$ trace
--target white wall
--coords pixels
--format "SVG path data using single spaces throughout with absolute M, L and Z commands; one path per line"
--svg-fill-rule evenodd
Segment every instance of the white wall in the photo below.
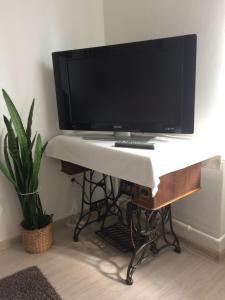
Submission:
M 51 58 L 51 52 L 55 51 L 100 45 L 104 44 L 103 7 L 102 0 L 38 0 L 0 0 L 0 88 L 4 88 L 11 96 L 25 121 L 33 97 L 36 97 L 33 131 L 39 131 L 46 140 L 58 133 L 58 124 Z M 70 214 L 73 203 L 73 197 L 79 197 L 79 191 L 72 188 L 66 175 L 60 173 L 60 164 L 55 160 L 44 158 L 42 164 L 40 176 L 40 195 L 44 206 L 49 213 L 54 213 L 56 220 L 64 217 Z M 15 193 L 12 187 L 1 174 L 0 176 L 0 241 L 16 236 L 19 232 L 19 223 L 21 219 L 21 213 Z M 2 96 L 0 102 L 0 132 L 3 133 L 2 112 L 7 113 Z
M 57 133 L 58 126 L 51 58 L 51 51 L 100 45 L 104 43 L 104 28 L 106 43 L 110 44 L 148 39 L 190 33 L 198 33 L 197 77 L 196 86 L 196 133 L 210 137 L 215 142 L 215 132 L 222 135 L 218 125 L 223 124 L 224 104 L 223 106 L 225 67 L 225 38 L 224 34 L 225 24 L 225 0 L 214 1 L 210 0 L 106 0 L 42 0 L 38 1 L 32 0 L 0 0 L 0 86 L 6 89 L 12 97 L 25 121 L 32 98 L 36 97 L 36 103 L 34 119 L 34 131 L 40 131 L 46 140 Z M 202 179 L 202 191 L 184 200 L 176 205 L 174 209 L 174 215 L 184 226 L 191 225 L 196 232 L 205 233 L 211 242 L 220 241 L 222 236 L 225 232 L 225 207 L 223 199 L 225 194 L 223 179 L 223 170 L 214 170 L 204 169 Z M 48 212 L 53 212 L 56 220 L 71 213 L 72 201 L 72 196 L 79 197 L 78 191 L 71 188 L 68 178 L 63 174 L 59 172 L 60 168 L 59 162 L 44 157 L 40 177 L 40 192 L 43 203 Z M 18 225 L 21 220 L 21 213 L 15 193 L 13 189 L 4 177 L 0 175 L 0 241 L 16 236 L 19 231 Z M 2 97 L 0 101 L 1 114 L 6 112 Z M 0 117 L 0 131 L 2 134 L 4 126 Z M 220 147 L 222 148 L 224 141 L 222 138 Z
M 225 25 L 225 0 L 219 0 L 215 1 L 209 0 L 144 0 L 140 1 L 132 0 L 104 0 L 105 40 L 107 44 L 127 42 L 194 33 L 198 34 L 197 64 L 196 87 L 196 105 L 195 128 L 196 135 L 211 139 L 213 143 L 217 143 L 219 136 L 218 151 L 221 154 L 225 143 L 223 130 L 225 124 L 224 113 L 225 109 L 224 100 L 225 96 L 224 89 L 225 68 L 224 64 L 225 54 L 225 37 L 224 33 Z M 224 195 L 222 183 L 223 179 L 223 174 L 222 170 L 214 170 L 204 169 L 202 172 L 202 190 L 191 197 L 189 197 L 174 205 L 174 214 L 175 218 L 182 222 L 184 228 L 191 228 L 186 225 L 191 225 L 196 232 L 205 233 L 209 239 L 215 240 L 222 237 L 225 232 L 224 221 L 225 212 L 224 205 Z M 192 237 L 190 231 L 187 237 Z
M 104 0 L 104 6 L 105 28 L 105 40 L 107 44 L 111 44 L 123 42 L 128 42 L 193 33 L 197 33 L 198 37 L 197 66 L 196 97 L 196 113 L 195 132 L 209 136 L 216 131 L 218 131 L 217 125 L 223 118 L 223 114 L 220 114 L 222 105 L 220 91 L 221 83 L 223 87 L 224 73 L 225 43 L 225 37 L 224 33 L 225 27 L 225 18 L 224 14 L 225 8 L 225 0 L 220 0 L 216 1 L 216 5 L 212 0 L 168 0 L 164 1 L 160 0 L 144 0 L 140 1 L 130 0 Z

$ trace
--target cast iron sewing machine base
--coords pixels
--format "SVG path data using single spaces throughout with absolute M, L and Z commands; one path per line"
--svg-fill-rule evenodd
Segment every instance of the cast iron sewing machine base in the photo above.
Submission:
M 133 284 L 133 275 L 138 266 L 151 256 L 154 256 L 167 247 L 172 247 L 177 254 L 181 252 L 179 241 L 173 229 L 171 210 L 171 206 L 168 205 L 158 210 L 150 210 L 142 208 L 130 202 L 127 203 L 126 217 L 124 221 L 121 209 L 118 204 L 118 199 L 124 194 L 131 196 L 132 192 L 132 183 L 122 180 L 117 195 L 115 195 L 112 179 L 112 177 L 104 174 L 98 180 L 94 180 L 94 171 L 88 170 L 83 173 L 82 196 L 81 212 L 74 231 L 74 241 L 78 241 L 80 232 L 88 225 L 95 222 L 102 222 L 101 229 L 96 233 L 101 237 L 115 247 L 124 252 L 133 251 L 132 256 L 127 271 L 126 283 L 129 285 Z M 104 195 L 102 199 L 93 201 L 93 195 L 97 188 L 101 189 Z M 110 226 L 105 225 L 107 218 L 113 215 L 118 218 L 118 222 Z

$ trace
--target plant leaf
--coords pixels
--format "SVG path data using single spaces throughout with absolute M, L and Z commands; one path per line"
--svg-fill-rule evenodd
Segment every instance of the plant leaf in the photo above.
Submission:
M 27 140 L 30 145 L 31 142 L 31 129 L 32 123 L 33 113 L 35 101 L 35 99 L 33 99 L 30 109 L 28 118 L 26 132 Z
M 43 154 L 48 144 L 48 142 L 47 142 L 43 145 L 42 150 L 42 154 Z
M 34 192 L 37 188 L 38 184 L 38 176 L 40 168 L 41 159 L 42 153 L 42 143 L 40 134 L 38 134 L 36 140 L 35 148 L 34 153 L 33 169 L 32 180 L 32 188 Z
M 9 96 L 3 88 L 2 93 L 3 91 L 3 96 L 5 100 L 10 116 L 18 137 L 18 139 L 20 146 L 22 159 L 24 160 L 25 158 L 28 147 L 27 139 L 25 130 L 18 112 L 15 106 Z
M 16 183 L 11 176 L 6 166 L 0 161 L 0 169 L 5 176 L 15 187 L 17 190 L 17 185 Z
M 12 178 L 13 178 L 14 181 L 15 179 L 15 178 L 11 164 L 8 152 L 8 135 L 7 133 L 4 139 L 4 153 L 6 165 Z
M 31 142 L 31 149 L 33 149 L 33 146 L 35 142 L 35 140 L 37 136 L 37 135 L 36 133 Z
M 8 145 L 10 156 L 12 157 L 14 165 L 14 170 L 18 172 L 16 172 L 16 175 L 19 175 L 19 179 L 17 176 L 17 182 L 20 182 L 23 186 L 24 179 L 25 181 L 26 172 L 24 172 L 24 169 L 21 160 L 20 156 L 20 152 L 18 142 L 10 122 L 7 118 L 8 117 L 4 116 L 4 120 L 8 133 Z M 15 167 L 16 165 L 17 167 L 16 169 Z
M 29 191 L 30 191 L 30 183 L 32 179 L 33 169 L 33 162 L 32 151 L 36 138 L 36 133 L 32 140 L 30 146 L 29 144 L 29 149 L 28 149 L 26 161 L 27 161 L 27 169 L 26 186 L 26 190 Z

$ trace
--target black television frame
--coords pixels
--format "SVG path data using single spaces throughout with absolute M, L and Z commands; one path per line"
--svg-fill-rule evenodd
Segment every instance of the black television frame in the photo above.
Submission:
M 99 131 L 130 132 L 162 133 L 179 133 L 190 134 L 194 132 L 194 119 L 195 97 L 195 87 L 196 65 L 197 37 L 196 33 L 188 35 L 173 37 L 144 41 L 121 44 L 104 46 L 81 49 L 55 52 L 52 53 L 53 64 L 55 83 L 57 103 L 60 130 L 76 130 Z M 149 43 L 155 42 L 156 43 L 167 39 L 183 39 L 183 58 L 182 73 L 183 77 L 182 84 L 183 82 L 182 91 L 182 121 L 180 125 L 175 128 L 167 127 L 164 128 L 159 131 L 156 131 L 152 128 L 133 128 L 127 124 L 127 126 L 118 126 L 118 124 L 101 124 L 100 126 L 91 124 L 75 124 L 70 121 L 70 101 L 63 91 L 64 87 L 68 88 L 68 84 L 67 61 L 71 59 L 74 55 L 83 57 L 85 55 L 89 55 L 90 51 L 107 51 L 108 48 L 111 51 L 119 51 L 127 48 L 139 46 L 139 47 Z

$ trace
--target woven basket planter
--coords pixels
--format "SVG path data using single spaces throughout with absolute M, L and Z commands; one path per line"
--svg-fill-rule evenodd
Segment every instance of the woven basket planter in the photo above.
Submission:
M 36 253 L 41 253 L 49 249 L 53 243 L 53 229 L 52 222 L 45 227 L 40 229 L 32 230 L 27 230 L 23 228 L 22 229 L 22 239 L 24 248 L 27 252 L 35 254 Z

